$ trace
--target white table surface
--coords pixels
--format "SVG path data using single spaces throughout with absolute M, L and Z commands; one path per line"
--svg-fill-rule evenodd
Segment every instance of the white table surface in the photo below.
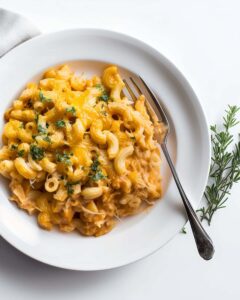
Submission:
M 141 39 L 153 46 L 170 59 L 184 74 L 196 92 L 206 112 L 209 123 L 220 122 L 223 111 L 228 104 L 240 104 L 240 2 L 231 0 L 194 0 L 159 0 L 137 1 L 123 0 L 119 1 L 103 0 L 43 0 L 39 1 L 23 0 L 0 0 L 0 6 L 23 14 L 31 20 L 44 32 L 56 31 L 68 28 L 84 27 L 103 28 L 123 32 Z M 234 188 L 226 208 L 216 215 L 210 228 L 206 227 L 215 244 L 216 250 L 214 258 L 208 262 L 204 261 L 198 256 L 190 229 L 187 224 L 187 235 L 180 234 L 155 254 L 141 261 L 128 266 L 113 270 L 97 272 L 75 272 L 62 270 L 45 265 L 33 260 L 22 254 L 0 238 L 0 300 L 65 299 L 105 299 L 138 299 L 183 299 L 187 300 L 218 299 L 240 299 L 239 271 L 240 267 L 240 216 L 240 184 Z

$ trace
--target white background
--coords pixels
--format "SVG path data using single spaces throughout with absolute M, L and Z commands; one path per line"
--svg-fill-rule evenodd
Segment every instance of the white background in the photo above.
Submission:
M 23 14 L 35 23 L 43 33 L 69 28 L 84 27 L 103 28 L 123 32 L 143 40 L 157 49 L 174 63 L 187 78 L 198 96 L 206 112 L 209 123 L 219 123 L 224 110 L 228 104 L 240 104 L 240 1 L 201 0 L 164 0 L 131 1 L 91 0 L 43 0 L 39 1 L 23 0 L 0 0 L 0 6 Z M 0 300 L 60 299 L 91 299 L 137 300 L 148 299 L 183 299 L 187 300 L 218 299 L 240 299 L 240 233 L 240 184 L 234 188 L 225 209 L 216 214 L 211 227 L 206 227 L 215 244 L 216 252 L 214 258 L 206 263 L 197 254 L 189 225 L 186 225 L 187 235 L 180 234 L 155 254 L 141 261 L 128 266 L 113 270 L 97 272 L 73 272 L 50 267 L 30 259 L 13 248 L 0 238 Z M 193 176 L 199 176 L 197 170 Z

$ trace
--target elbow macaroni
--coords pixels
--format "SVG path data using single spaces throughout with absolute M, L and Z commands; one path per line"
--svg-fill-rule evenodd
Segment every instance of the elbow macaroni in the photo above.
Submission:
M 116 66 L 110 66 L 104 70 L 102 78 L 95 76 L 88 80 L 73 73 L 68 66 L 64 65 L 58 68 L 52 68 L 46 71 L 38 84 L 31 82 L 5 114 L 6 123 L 3 130 L 3 145 L 0 151 L 0 174 L 9 179 L 12 194 L 10 200 L 15 201 L 19 207 L 31 214 L 36 214 L 39 225 L 43 228 L 49 230 L 55 225 L 62 231 L 68 232 L 76 229 L 82 234 L 90 236 L 98 236 L 109 232 L 115 224 L 115 219 L 138 213 L 144 205 L 151 204 L 161 196 L 160 157 L 159 147 L 154 137 L 154 127 L 147 112 L 144 95 L 140 95 L 133 105 L 122 93 L 124 85 Z
M 134 148 L 131 144 L 130 146 L 123 148 L 119 151 L 114 161 L 114 167 L 116 171 L 119 175 L 123 175 L 121 174 L 127 173 L 126 164 L 126 158 L 132 155 L 134 150 Z

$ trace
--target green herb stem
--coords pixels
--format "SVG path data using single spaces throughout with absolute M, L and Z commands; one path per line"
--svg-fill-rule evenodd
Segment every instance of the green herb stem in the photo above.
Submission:
M 224 208 L 232 187 L 234 183 L 240 182 L 240 141 L 237 142 L 232 150 L 229 149 L 233 142 L 234 138 L 230 130 L 240 122 L 236 120 L 237 114 L 240 110 L 240 107 L 234 106 L 228 106 L 225 117 L 223 117 L 223 129 L 219 130 L 216 125 L 210 127 L 211 131 L 212 153 L 210 170 L 209 175 L 209 182 L 205 190 L 204 196 L 206 201 L 206 205 L 199 209 L 201 220 L 206 220 L 210 226 L 213 217 L 216 211 L 222 208 Z

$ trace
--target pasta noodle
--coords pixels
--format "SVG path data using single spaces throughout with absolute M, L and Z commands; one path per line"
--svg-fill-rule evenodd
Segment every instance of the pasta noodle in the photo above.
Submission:
M 117 219 L 138 213 L 146 206 L 151 205 L 161 197 L 160 154 L 159 147 L 154 137 L 154 128 L 147 111 L 144 94 L 140 96 L 134 103 L 125 97 L 122 92 L 124 85 L 116 66 L 110 66 L 104 70 L 102 77 L 95 76 L 90 79 L 86 79 L 73 73 L 67 64 L 56 68 L 52 68 L 46 71 L 39 83 L 29 83 L 25 89 L 6 112 L 5 116 L 6 123 L 3 130 L 3 145 L 0 151 L 0 174 L 9 179 L 11 193 L 10 200 L 16 202 L 19 207 L 31 214 L 35 214 L 39 225 L 44 229 L 50 230 L 56 225 L 61 231 L 68 232 L 78 230 L 81 234 L 89 236 L 98 236 L 108 233 L 114 226 Z

